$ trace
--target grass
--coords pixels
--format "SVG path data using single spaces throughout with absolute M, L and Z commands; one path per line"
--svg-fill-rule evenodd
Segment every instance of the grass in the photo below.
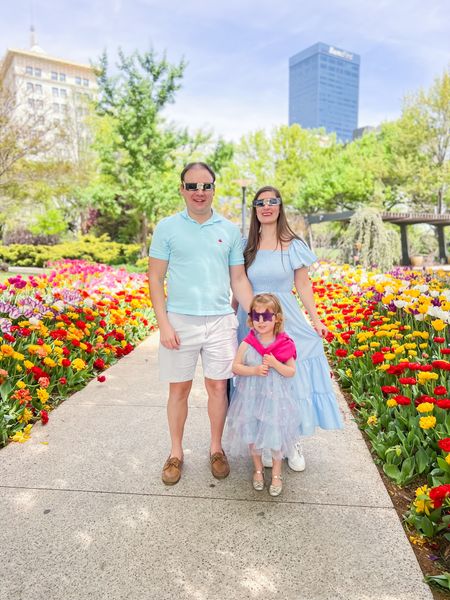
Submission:
M 34 270 L 31 266 L 26 272 L 20 273 L 13 271 L 15 270 L 10 270 L 6 272 L 4 271 L 0 271 L 0 283 L 4 282 L 9 278 L 14 277 L 20 274 L 25 280 L 29 275 L 39 275 L 45 273 L 50 272 L 50 269 L 38 269 Z M 12 266 L 11 269 L 15 269 Z

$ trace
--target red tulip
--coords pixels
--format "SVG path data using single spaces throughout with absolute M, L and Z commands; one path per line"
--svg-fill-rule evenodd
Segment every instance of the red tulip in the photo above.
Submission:
M 440 396 L 446 395 L 447 394 L 447 390 L 444 386 L 440 385 L 439 385 L 434 388 L 434 394 Z
M 438 441 L 438 447 L 447 452 L 450 452 L 450 437 L 446 437 L 448 438 L 444 438 Z
M 411 399 L 405 396 L 402 395 L 398 395 L 393 398 L 399 405 L 408 405 L 411 403 Z

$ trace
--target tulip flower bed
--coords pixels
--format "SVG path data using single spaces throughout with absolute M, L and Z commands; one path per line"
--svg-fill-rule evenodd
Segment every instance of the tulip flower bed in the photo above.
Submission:
M 25 279 L 20 276 L 10 277 L 0 285 L 0 447 L 9 441 L 24 442 L 29 438 L 33 423 L 39 420 L 44 424 L 48 421 L 51 410 L 74 391 L 82 387 L 95 375 L 100 382 L 105 380 L 104 371 L 119 358 L 131 352 L 137 343 L 149 334 L 156 324 L 148 295 L 147 276 L 142 274 L 133 274 L 104 265 L 72 260 L 52 263 L 50 273 Z
M 322 265 L 313 282 L 316 300 L 321 317 L 330 330 L 329 349 L 341 387 L 349 392 L 351 398 L 350 407 L 359 425 L 367 434 L 377 461 L 388 478 L 401 487 L 416 481 L 420 483 L 406 517 L 406 524 L 425 538 L 442 538 L 450 542 L 450 292 L 448 275 L 442 272 L 436 275 L 398 269 L 388 274 L 370 273 L 363 270 Z

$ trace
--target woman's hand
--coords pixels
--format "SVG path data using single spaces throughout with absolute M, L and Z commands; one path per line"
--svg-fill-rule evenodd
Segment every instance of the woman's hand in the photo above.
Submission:
M 318 319 L 312 322 L 312 324 L 314 329 L 318 334 L 320 337 L 324 338 L 329 334 L 329 330 L 328 329 L 324 323 Z

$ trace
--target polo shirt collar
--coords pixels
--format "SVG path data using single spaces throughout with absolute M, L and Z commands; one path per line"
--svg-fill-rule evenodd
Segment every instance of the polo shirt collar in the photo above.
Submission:
M 210 209 L 212 210 L 212 214 L 210 218 L 206 221 L 203 223 L 198 223 L 196 220 L 191 218 L 188 213 L 187 208 L 180 212 L 181 216 L 187 220 L 192 222 L 200 226 L 204 226 L 219 222 L 223 219 L 222 218 L 214 209 Z

